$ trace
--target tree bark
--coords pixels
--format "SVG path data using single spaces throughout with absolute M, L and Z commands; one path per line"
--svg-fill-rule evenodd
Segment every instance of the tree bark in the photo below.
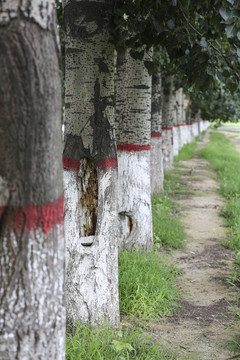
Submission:
M 162 141 L 162 95 L 161 90 L 162 84 L 160 71 L 152 75 L 152 92 L 151 115 L 151 193 L 158 193 L 163 191 L 163 180 L 164 176 L 163 169 Z
M 15 0 L 2 2 L 0 10 L 0 164 L 0 280 L 1 284 L 0 295 L 0 356 L 1 360 L 46 359 L 65 359 L 65 313 L 63 301 L 64 260 L 63 199 L 61 154 L 62 150 L 61 133 L 61 77 L 58 39 L 55 32 L 56 28 L 54 1 L 33 1 L 23 2 Z
M 117 63 L 116 104 L 117 138 L 118 162 L 119 208 L 119 223 L 120 227 L 119 236 L 119 249 L 134 247 L 149 250 L 152 246 L 152 224 L 151 201 L 150 168 L 151 114 L 151 78 L 148 73 L 143 61 L 137 61 L 132 58 L 127 49 L 124 54 L 118 54 Z M 151 58 L 151 53 L 145 55 L 145 60 Z
M 63 157 L 64 175 L 66 251 L 66 281 L 65 285 L 67 314 L 68 321 L 88 321 L 95 323 L 105 320 L 116 324 L 119 318 L 118 283 L 117 211 L 117 170 L 116 145 L 114 127 L 115 120 L 114 105 L 114 48 L 109 32 L 107 19 L 111 11 L 111 1 L 80 1 L 70 0 L 64 2 L 64 18 L 66 33 L 66 61 L 65 140 Z
M 174 108 L 176 99 L 175 98 L 175 94 L 173 82 L 173 77 L 167 77 L 164 82 L 164 85 L 162 91 L 163 102 L 162 117 L 162 142 L 163 164 L 164 170 L 167 171 L 171 170 L 173 165 L 173 128 Z

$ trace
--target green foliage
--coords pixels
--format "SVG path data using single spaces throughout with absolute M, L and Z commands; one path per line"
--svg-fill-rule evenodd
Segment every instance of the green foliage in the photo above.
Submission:
M 154 244 L 158 247 L 165 246 L 175 248 L 179 248 L 183 246 L 183 240 L 185 236 L 184 229 L 183 225 L 178 218 L 178 212 L 179 208 L 177 204 L 171 200 L 169 196 L 165 194 L 161 194 L 152 197 L 153 227 L 153 236 Z
M 203 90 L 209 88 L 211 84 L 215 84 L 217 79 L 225 84 L 232 92 L 236 91 L 239 82 L 240 46 L 240 22 L 239 17 L 240 9 L 238 0 L 231 1 L 213 0 L 204 1 L 198 0 L 191 1 L 187 0 L 175 0 L 171 1 L 165 0 L 137 0 L 133 2 L 129 0 L 118 0 L 115 4 L 114 17 L 116 45 L 118 49 L 129 47 L 141 57 L 142 47 L 160 46 L 164 59 L 162 65 L 166 64 L 167 74 L 182 74 L 182 83 L 193 84 L 198 88 Z
M 75 330 L 67 332 L 66 343 L 66 360 L 155 360 L 173 360 L 174 358 L 172 354 L 159 348 L 159 346 L 152 341 L 150 336 L 146 335 L 142 330 L 136 329 L 124 328 L 120 330 L 117 330 L 109 326 L 104 326 L 96 328 L 88 324 L 79 326 Z
M 234 147 L 224 135 L 219 133 L 213 132 L 211 135 L 211 142 L 198 153 L 211 162 L 215 171 L 217 172 L 221 185 L 220 189 L 222 194 L 228 199 L 228 201 L 221 211 L 221 215 L 226 219 L 226 224 L 229 228 L 229 241 L 226 242 L 226 246 L 236 251 L 240 251 L 240 181 L 239 183 L 240 176 L 240 153 L 234 149 Z
M 178 273 L 174 266 L 167 264 L 166 260 L 160 257 L 158 253 L 144 253 L 138 252 L 131 250 L 133 251 L 124 251 L 119 254 L 119 283 L 120 305 L 120 313 L 122 314 L 139 316 L 144 319 L 153 318 L 158 318 L 164 316 L 170 316 L 173 314 L 173 310 L 177 307 L 177 303 L 180 297 L 179 292 L 175 284 L 175 280 Z
M 225 90 L 219 86 L 212 89 L 210 88 L 204 92 L 198 91 L 193 88 L 188 91 L 191 101 L 191 109 L 193 113 L 197 113 L 198 110 L 201 110 L 201 117 L 210 121 L 226 122 L 230 120 L 233 121 L 237 121 L 240 117 L 240 105 L 239 94 L 231 94 L 229 91 Z

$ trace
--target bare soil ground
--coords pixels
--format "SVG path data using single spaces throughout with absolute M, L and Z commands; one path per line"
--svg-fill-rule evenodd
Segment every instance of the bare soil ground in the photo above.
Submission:
M 174 251 L 171 256 L 178 269 L 182 271 L 182 276 L 179 277 L 179 285 L 183 293 L 183 300 L 178 315 L 173 318 L 167 318 L 147 325 L 153 332 L 155 339 L 168 348 L 175 350 L 178 359 L 199 360 L 217 360 L 240 359 L 240 356 L 229 349 L 228 342 L 233 340 L 235 335 L 240 333 L 239 320 L 233 317 L 233 309 L 237 302 L 237 292 L 229 283 L 234 254 L 220 243 L 226 236 L 226 229 L 223 225 L 223 219 L 218 215 L 224 201 L 218 193 L 219 184 L 214 180 L 215 175 L 207 161 L 196 156 L 190 160 L 181 162 L 180 170 L 182 179 L 191 190 L 190 195 L 180 197 L 177 201 L 182 205 L 183 221 L 186 231 L 186 246 L 183 250 Z M 208 133 L 198 146 L 200 149 L 208 140 Z M 240 150 L 240 140 L 231 138 Z M 227 133 L 230 138 L 233 133 Z

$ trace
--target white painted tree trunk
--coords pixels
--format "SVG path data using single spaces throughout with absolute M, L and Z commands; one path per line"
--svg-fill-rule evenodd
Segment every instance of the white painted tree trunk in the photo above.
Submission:
M 117 147 L 118 153 L 118 175 L 119 197 L 119 222 L 120 226 L 119 237 L 119 248 L 140 248 L 148 250 L 152 247 L 152 224 L 151 201 L 150 168 L 150 152 L 151 114 L 151 78 L 148 73 L 143 61 L 137 61 L 130 57 L 128 50 L 123 54 L 118 54 L 117 67 L 116 98 L 117 139 L 118 143 Z M 149 53 L 144 59 L 151 57 Z
M 65 358 L 65 313 L 63 299 L 64 268 L 63 197 L 61 155 L 62 151 L 61 130 L 61 72 L 59 66 L 58 40 L 56 36 L 55 5 L 53 0 L 44 1 L 19 1 L 2 1 L 0 12 L 0 166 L 0 341 L 0 359 L 5 360 L 55 359 L 60 360 Z
M 162 116 L 162 142 L 163 164 L 164 170 L 167 171 L 171 170 L 173 166 L 173 122 L 175 102 L 176 101 L 173 83 L 173 77 L 167 77 L 164 82 L 165 83 L 163 87 L 162 94 L 163 99 Z
M 117 204 L 117 170 L 116 147 L 114 128 L 115 117 L 114 110 L 114 48 L 109 33 L 106 12 L 111 11 L 111 1 L 77 1 L 70 0 L 64 2 L 64 19 L 66 30 L 66 107 L 64 160 L 65 227 L 66 231 L 66 281 L 65 285 L 67 314 L 67 321 L 89 321 L 93 323 L 105 321 L 116 323 L 119 318 L 118 279 Z
M 158 193 L 163 191 L 163 180 L 164 176 L 163 169 L 162 141 L 162 105 L 161 80 L 161 76 L 160 72 L 158 72 L 152 76 L 152 92 L 151 115 L 151 193 Z

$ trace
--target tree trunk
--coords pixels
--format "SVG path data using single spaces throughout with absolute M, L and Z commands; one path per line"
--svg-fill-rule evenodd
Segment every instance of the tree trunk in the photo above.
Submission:
M 175 91 L 175 100 L 173 114 L 173 156 L 179 155 L 178 154 L 178 153 L 182 146 L 182 129 L 183 125 L 182 121 L 181 102 L 181 88 L 180 88 Z
M 65 314 L 63 302 L 64 261 L 63 200 L 61 153 L 62 149 L 61 134 L 61 78 L 59 50 L 56 33 L 55 11 L 54 0 L 46 1 L 44 7 L 41 0 L 24 2 L 14 1 L 2 2 L 0 12 L 0 168 L 0 279 L 1 284 L 0 295 L 0 356 L 1 360 L 46 359 L 65 359 Z
M 66 281 L 65 285 L 67 314 L 68 321 L 90 321 L 94 324 L 104 319 L 116 323 L 119 317 L 118 286 L 117 208 L 117 170 L 116 147 L 114 128 L 115 117 L 114 110 L 114 48 L 110 38 L 106 18 L 111 10 L 111 1 L 79 1 L 69 0 L 64 3 L 64 19 L 66 31 L 66 60 L 65 141 L 63 158 L 64 174 L 66 250 Z
M 172 169 L 173 163 L 173 122 L 175 101 L 175 93 L 173 83 L 173 77 L 167 77 L 164 82 L 163 91 L 162 89 L 163 96 L 162 123 L 162 142 L 163 164 L 164 170 L 168 171 Z
M 162 105 L 161 82 L 161 75 L 159 71 L 157 73 L 153 74 L 152 79 L 152 87 L 151 120 L 151 193 L 158 193 L 163 191 L 163 176 L 164 178 L 163 169 L 162 141 Z
M 137 61 L 132 58 L 127 50 L 124 54 L 118 54 L 117 65 L 116 100 L 117 138 L 118 161 L 119 207 L 119 223 L 120 227 L 119 236 L 119 248 L 142 248 L 146 250 L 150 249 L 152 245 L 152 224 L 151 201 L 150 168 L 150 157 L 151 111 L 151 78 L 148 73 L 143 61 Z M 152 54 L 148 54 L 144 59 L 149 58 Z

